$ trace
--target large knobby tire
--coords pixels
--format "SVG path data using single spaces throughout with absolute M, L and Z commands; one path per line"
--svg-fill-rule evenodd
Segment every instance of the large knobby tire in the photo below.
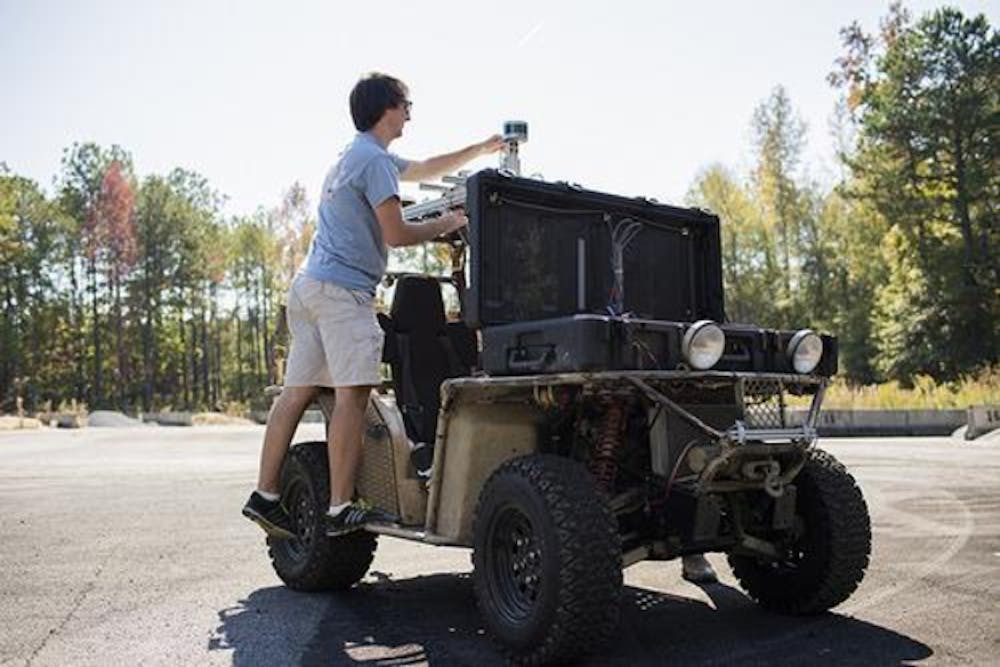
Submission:
M 827 452 L 813 449 L 795 481 L 797 491 L 796 514 L 796 538 L 789 549 L 787 558 L 777 562 L 739 555 L 730 555 L 728 559 L 735 575 L 746 592 L 761 605 L 776 612 L 797 615 L 821 613 L 845 601 L 858 587 L 868 566 L 871 549 L 871 529 L 868 509 L 859 487 L 843 465 Z
M 326 442 L 310 442 L 296 445 L 291 448 L 283 466 L 281 488 L 282 501 L 291 517 L 296 538 L 285 540 L 268 538 L 269 554 L 276 573 L 289 588 L 302 591 L 312 591 L 346 589 L 357 583 L 365 574 L 373 559 L 376 546 L 376 535 L 363 530 L 332 538 L 326 536 L 323 527 L 323 517 L 329 505 L 329 474 Z
M 486 483 L 478 501 L 473 531 L 474 586 L 477 602 L 488 631 L 514 663 L 537 664 L 562 661 L 597 649 L 613 635 L 619 620 L 622 579 L 621 547 L 615 518 L 600 495 L 591 474 L 579 463 L 551 455 L 532 455 L 512 460 L 495 471 Z

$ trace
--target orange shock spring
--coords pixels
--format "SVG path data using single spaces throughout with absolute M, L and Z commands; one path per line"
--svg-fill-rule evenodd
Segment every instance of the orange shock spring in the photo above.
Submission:
M 591 461 L 591 471 L 597 481 L 599 488 L 608 493 L 613 492 L 618 467 L 616 455 L 616 450 L 621 440 L 621 435 L 624 413 L 624 407 L 620 401 L 611 396 L 604 403 L 604 417 Z

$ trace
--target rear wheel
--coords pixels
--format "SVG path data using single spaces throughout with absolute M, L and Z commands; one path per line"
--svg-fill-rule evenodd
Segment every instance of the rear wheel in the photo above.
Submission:
M 750 596 L 763 606 L 778 612 L 797 615 L 821 613 L 845 601 L 857 588 L 869 563 L 871 547 L 871 531 L 869 513 L 860 489 L 845 467 L 831 455 L 821 450 L 813 449 L 795 481 L 797 493 L 795 526 L 792 538 L 786 542 L 783 559 L 775 561 L 740 555 L 729 555 L 729 562 L 737 579 Z
M 535 455 L 512 460 L 493 473 L 481 493 L 474 525 L 474 586 L 478 604 L 488 630 L 513 662 L 533 664 L 568 660 L 579 654 L 595 650 L 611 637 L 617 626 L 622 579 L 620 543 L 615 518 L 599 494 L 591 475 L 579 463 L 549 455 Z
M 358 582 L 365 574 L 373 559 L 376 546 L 376 535 L 363 530 L 332 538 L 325 536 L 323 520 L 329 501 L 329 472 L 327 460 L 327 445 L 323 442 L 310 442 L 296 445 L 291 448 L 283 467 L 281 496 L 282 501 L 292 520 L 294 538 L 285 540 L 268 538 L 269 554 L 276 573 L 289 588 L 305 591 L 346 589 Z

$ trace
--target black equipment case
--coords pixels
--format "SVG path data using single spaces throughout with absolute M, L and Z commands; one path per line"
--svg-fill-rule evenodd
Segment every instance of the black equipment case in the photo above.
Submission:
M 466 180 L 470 243 L 469 282 L 463 305 L 465 322 L 473 328 L 586 314 L 602 315 L 628 313 L 637 318 L 688 322 L 703 319 L 725 322 L 719 218 L 701 210 L 672 207 L 641 198 L 629 198 L 586 190 L 570 184 L 546 182 L 512 176 L 493 170 L 483 170 Z M 615 241 L 632 227 L 635 236 L 620 249 L 623 273 L 623 299 L 615 300 L 614 257 Z
M 616 317 L 585 314 L 567 317 L 487 327 L 482 330 L 483 344 L 482 366 L 486 372 L 499 375 L 635 369 L 653 369 L 673 367 L 680 354 L 680 342 L 684 327 L 675 323 L 628 320 Z
M 614 370 L 676 370 L 685 364 L 680 346 L 689 323 L 657 321 L 597 315 L 576 315 L 567 317 L 484 327 L 481 332 L 483 345 L 481 364 L 484 371 L 493 375 L 507 375 Z M 719 323 L 727 339 L 722 357 L 712 368 L 718 371 L 794 373 L 785 350 L 794 332 L 772 330 L 744 325 Z M 837 370 L 838 348 L 836 338 L 822 334 L 824 350 L 822 360 L 815 373 L 829 377 Z
M 629 198 L 586 190 L 574 185 L 521 178 L 492 170 L 483 170 L 466 180 L 470 241 L 469 284 L 463 295 L 464 320 L 470 327 L 482 329 L 482 371 L 496 375 L 612 370 L 673 370 L 683 365 L 681 343 L 688 324 L 705 318 L 719 323 L 726 333 L 726 349 L 714 370 L 792 372 L 784 351 L 793 333 L 725 323 L 719 218 L 701 210 L 679 208 L 640 198 Z M 829 375 L 836 369 L 836 339 L 824 337 L 824 357 L 818 372 Z M 615 280 L 616 262 L 621 270 L 621 280 Z

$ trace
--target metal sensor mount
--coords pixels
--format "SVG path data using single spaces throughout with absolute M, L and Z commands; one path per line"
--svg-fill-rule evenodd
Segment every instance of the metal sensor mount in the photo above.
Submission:
M 528 141 L 528 124 L 524 121 L 505 121 L 503 124 L 503 131 L 502 135 L 504 142 L 504 147 L 501 153 L 501 169 L 508 171 L 516 175 L 520 175 L 521 171 L 519 156 L 519 145 Z
M 438 198 L 408 205 L 403 208 L 403 219 L 409 222 L 440 215 L 454 208 L 464 207 L 467 199 L 465 184 L 467 172 L 459 172 L 458 176 L 446 176 L 442 178 L 443 184 L 432 183 L 419 185 L 421 189 L 441 193 Z M 520 175 L 519 145 L 528 140 L 528 124 L 524 121 L 504 121 L 502 128 L 502 137 L 504 145 L 501 151 L 501 170 L 514 175 Z

